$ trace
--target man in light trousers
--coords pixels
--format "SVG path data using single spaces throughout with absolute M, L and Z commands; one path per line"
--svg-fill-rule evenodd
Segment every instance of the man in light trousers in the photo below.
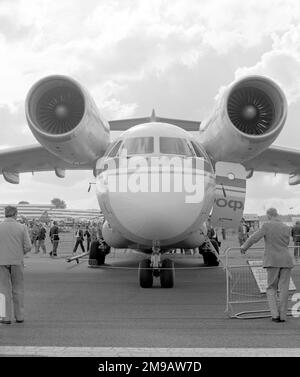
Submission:
M 31 243 L 28 231 L 26 226 L 21 224 L 16 221 L 17 215 L 17 208 L 12 206 L 7 206 L 5 209 L 5 219 L 0 225 L 0 294 L 5 297 L 5 311 L 4 316 L 0 321 L 3 324 L 11 324 L 12 318 L 12 305 L 14 310 L 14 316 L 17 323 L 21 323 L 24 322 L 24 282 L 23 271 L 24 265 L 23 261 L 24 255 L 31 250 Z
M 272 317 L 272 321 L 277 322 L 285 322 L 287 314 L 288 306 L 289 285 L 290 281 L 291 271 L 294 265 L 293 260 L 289 252 L 288 247 L 290 240 L 290 228 L 280 221 L 276 208 L 269 208 L 266 213 L 269 221 L 263 224 L 261 228 L 250 237 L 241 247 L 241 252 L 245 253 L 249 247 L 264 237 L 265 245 L 265 249 L 263 262 L 263 266 L 267 271 L 267 298 Z M 277 305 L 277 293 L 279 289 L 279 305 Z

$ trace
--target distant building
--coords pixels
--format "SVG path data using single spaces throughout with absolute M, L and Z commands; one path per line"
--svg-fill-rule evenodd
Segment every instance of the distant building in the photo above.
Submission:
M 96 220 L 103 217 L 100 209 L 80 210 L 82 209 L 62 209 L 56 208 L 51 204 L 16 204 L 8 203 L 11 205 L 15 205 L 18 209 L 18 214 L 19 218 L 26 218 L 27 220 L 31 220 L 36 219 L 48 221 L 62 221 L 70 223 L 81 221 L 91 221 Z M 0 221 L 3 221 L 4 217 L 4 208 L 9 204 L 0 204 Z

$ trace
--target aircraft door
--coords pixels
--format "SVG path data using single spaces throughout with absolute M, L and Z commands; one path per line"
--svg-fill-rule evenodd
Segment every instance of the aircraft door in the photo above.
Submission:
M 243 215 L 246 191 L 246 178 L 247 172 L 243 165 L 235 163 L 223 162 L 217 162 L 215 167 L 216 177 L 216 185 L 215 198 L 211 218 L 211 223 L 213 227 L 219 227 L 227 229 L 238 228 L 241 219 Z

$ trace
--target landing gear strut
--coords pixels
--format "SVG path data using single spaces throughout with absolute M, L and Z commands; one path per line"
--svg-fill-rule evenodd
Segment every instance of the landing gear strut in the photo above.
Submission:
M 139 267 L 139 280 L 141 288 L 148 288 L 152 287 L 153 283 L 153 277 L 160 277 L 161 288 L 172 288 L 174 285 L 175 271 L 174 267 L 174 263 L 172 260 L 168 259 L 161 260 L 161 254 L 160 247 L 154 246 L 152 249 L 151 259 L 145 259 L 140 262 Z

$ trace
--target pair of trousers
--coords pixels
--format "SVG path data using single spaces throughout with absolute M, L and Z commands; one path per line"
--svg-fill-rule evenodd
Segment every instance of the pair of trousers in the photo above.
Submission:
M 294 244 L 295 248 L 294 246 L 294 256 L 295 258 L 299 258 L 300 256 L 300 243 L 299 241 L 295 241 Z
M 91 250 L 90 249 L 91 242 L 91 238 L 87 238 L 87 251 Z
M 268 302 L 272 317 L 275 318 L 280 317 L 280 319 L 285 320 L 287 315 L 288 305 L 289 288 L 291 272 L 291 268 L 266 267 L 267 273 L 267 290 L 266 290 Z M 277 293 L 279 289 L 279 304 Z
M 5 302 L 5 307 L 0 307 L 0 316 L 2 315 L 5 320 L 12 321 L 12 314 L 14 311 L 14 316 L 16 320 L 24 320 L 24 282 L 23 265 L 0 265 L 0 295 L 1 293 L 0 302 Z
M 53 240 L 51 241 L 52 243 L 52 252 L 49 254 L 56 256 L 57 254 L 57 250 L 59 242 L 59 240 Z
M 37 241 L 36 253 L 39 253 L 40 249 L 41 246 L 42 249 L 44 254 L 46 254 L 46 251 L 45 240 L 42 239 Z
M 74 253 L 76 252 L 79 245 L 80 245 L 81 248 L 84 253 L 85 251 L 85 247 L 84 249 L 83 241 L 82 239 L 78 239 L 78 241 L 77 239 L 74 247 L 73 252 Z

